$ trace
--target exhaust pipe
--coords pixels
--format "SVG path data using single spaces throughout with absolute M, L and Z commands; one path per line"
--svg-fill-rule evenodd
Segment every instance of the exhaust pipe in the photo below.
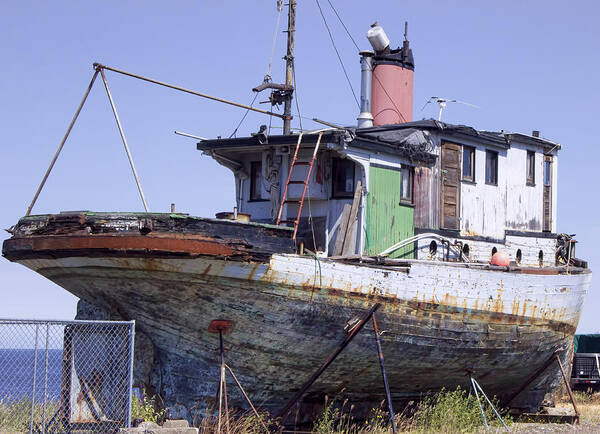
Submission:
M 368 128 L 373 126 L 373 117 L 371 111 L 372 76 L 373 64 L 373 57 L 374 53 L 370 51 L 364 51 L 359 53 L 361 56 L 361 111 L 357 119 L 357 128 Z

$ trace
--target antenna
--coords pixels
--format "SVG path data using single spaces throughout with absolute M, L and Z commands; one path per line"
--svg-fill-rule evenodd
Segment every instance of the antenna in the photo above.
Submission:
M 469 103 L 455 99 L 452 99 L 435 96 L 431 96 L 421 109 L 421 111 L 430 103 L 436 102 L 439 106 L 439 110 L 438 121 L 441 121 L 442 114 L 448 103 L 457 103 L 473 107 L 474 108 L 481 108 L 474 104 Z

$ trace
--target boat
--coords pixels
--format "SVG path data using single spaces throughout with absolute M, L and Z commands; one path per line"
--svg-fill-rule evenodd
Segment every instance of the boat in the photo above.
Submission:
M 482 130 L 440 121 L 446 99 L 440 99 L 440 119 L 412 120 L 414 59 L 408 40 L 394 50 L 381 26 L 374 25 L 367 34 L 373 50 L 361 52 L 361 112 L 356 126 L 338 126 L 324 121 L 318 130 L 293 132 L 290 127 L 293 92 L 293 31 L 288 32 L 287 83 L 264 82 L 256 91 L 271 90 L 271 104 L 284 103 L 284 134 L 272 134 L 265 125 L 248 137 L 199 139 L 197 149 L 232 171 L 236 184 L 236 207 L 211 219 L 179 213 L 67 211 L 49 215 L 25 215 L 10 231 L 12 235 L 3 245 L 3 257 L 32 269 L 80 298 L 77 318 L 136 320 L 134 384 L 159 395 L 172 416 L 192 419 L 215 408 L 220 365 L 219 335 L 210 324 L 228 324 L 223 333 L 226 360 L 254 404 L 275 414 L 285 407 L 332 351 L 339 347 L 360 318 L 375 307 L 391 400 L 408 401 L 445 388 L 469 387 L 471 374 L 487 393 L 516 408 L 531 411 L 551 402 L 562 380 L 559 365 L 549 363 L 556 357 L 568 367 L 573 349 L 573 338 L 592 275 L 585 261 L 575 258 L 575 239 L 556 232 L 558 143 L 544 138 L 536 131 L 530 134 Z M 365 410 L 386 398 L 371 325 L 367 325 L 303 395 L 302 406 L 322 404 L 324 396 L 341 394 Z M 229 405 L 246 409 L 247 401 L 238 390 L 229 389 Z M 97 64 L 96 75 L 110 69 L 159 84 L 165 83 Z M 293 26 L 294 0 L 291 0 L 288 26 Z

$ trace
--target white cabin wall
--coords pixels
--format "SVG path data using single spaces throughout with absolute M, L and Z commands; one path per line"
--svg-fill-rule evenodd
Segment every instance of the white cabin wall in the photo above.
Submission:
M 475 262 L 490 262 L 492 257 L 492 250 L 494 247 L 498 251 L 507 253 L 511 261 L 517 262 L 517 250 L 521 250 L 522 259 L 519 265 L 537 267 L 539 266 L 539 252 L 542 251 L 543 262 L 543 266 L 554 266 L 555 262 L 554 251 L 555 253 L 556 240 L 552 237 L 535 237 L 529 236 L 507 235 L 505 239 L 495 241 L 489 240 L 481 240 L 458 237 L 456 238 L 450 238 L 451 242 L 458 241 L 469 247 L 469 260 Z M 433 257 L 430 253 L 430 244 L 433 238 L 426 238 L 417 241 L 417 259 L 444 260 L 446 253 L 446 248 L 437 239 L 437 252 Z M 449 259 L 453 261 L 458 260 L 458 254 L 450 250 Z
M 541 231 L 543 218 L 543 153 L 538 149 L 513 142 L 507 153 L 507 199 L 506 228 L 523 231 Z M 534 185 L 527 185 L 526 179 L 527 175 L 527 151 L 535 151 L 535 162 Z
M 460 204 L 460 227 L 462 235 L 478 235 L 500 239 L 504 239 L 504 234 L 506 218 L 506 199 L 508 171 L 507 151 L 492 147 L 486 147 L 478 144 L 462 142 L 463 145 L 475 147 L 475 184 L 461 181 Z M 488 185 L 485 181 L 485 173 L 486 153 L 487 149 L 498 152 L 498 185 Z
M 251 214 L 251 221 L 263 221 L 271 219 L 271 212 L 270 195 L 267 189 L 266 181 L 261 184 L 261 200 L 250 200 L 250 194 L 251 180 L 249 178 L 243 180 L 242 185 L 242 198 L 238 212 Z M 262 161 L 263 156 L 263 152 L 255 152 L 251 153 L 235 154 L 235 160 L 243 164 L 245 172 L 250 176 L 251 174 L 251 162 L 256 161 Z

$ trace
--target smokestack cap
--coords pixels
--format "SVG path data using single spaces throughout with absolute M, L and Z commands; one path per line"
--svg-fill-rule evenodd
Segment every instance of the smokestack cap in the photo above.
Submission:
M 377 53 L 383 52 L 390 45 L 390 41 L 382 27 L 374 23 L 371 28 L 367 32 L 367 38 L 375 51 Z

